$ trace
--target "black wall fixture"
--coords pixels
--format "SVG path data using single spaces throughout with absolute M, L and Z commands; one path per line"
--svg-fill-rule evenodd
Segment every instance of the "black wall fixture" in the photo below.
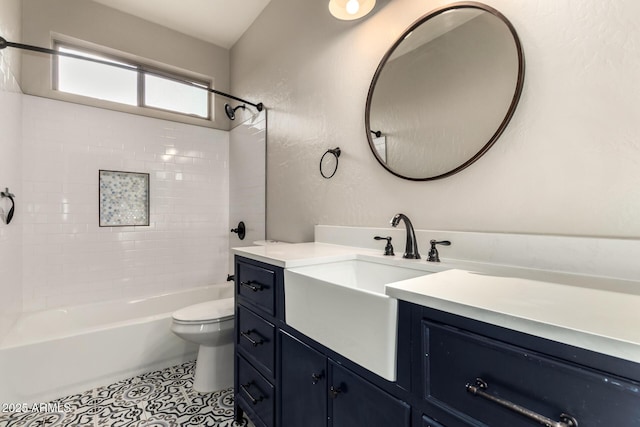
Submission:
M 25 50 L 53 55 L 62 56 L 92 62 L 124 69 L 131 70 L 129 65 L 106 61 L 66 52 L 30 45 L 8 41 L 4 38 L 0 36 L 0 50 L 10 47 Z M 185 80 L 159 72 L 155 72 L 152 70 L 145 70 L 145 74 L 157 76 L 193 87 L 205 90 L 211 93 L 241 102 L 255 107 L 258 111 L 262 111 L 264 107 L 263 103 L 253 103 L 232 95 Z
M 236 114 L 235 116 L 235 112 L 239 109 L 241 109 L 245 110 L 247 106 L 243 105 L 239 105 L 234 108 L 229 103 L 225 104 L 225 112 L 227 116 L 230 120 L 235 120 Z
M 244 222 L 240 220 L 237 227 L 233 229 L 232 228 L 230 232 L 237 233 L 240 240 L 244 240 L 246 233 L 246 227 Z
M 333 177 L 337 171 L 339 160 L 338 160 L 341 154 L 341 151 L 339 147 L 333 149 L 329 149 L 325 152 L 321 158 L 319 167 L 321 175 L 326 179 L 329 179 Z M 331 153 L 332 157 L 325 157 Z
M 10 200 L 11 206 L 9 209 L 9 211 L 5 214 L 3 210 L 0 210 L 2 213 L 2 218 L 7 225 L 10 223 L 13 217 L 15 209 L 15 200 L 14 202 L 15 195 L 10 192 L 8 188 L 6 188 L 4 192 L 0 192 L 0 199 L 8 198 Z

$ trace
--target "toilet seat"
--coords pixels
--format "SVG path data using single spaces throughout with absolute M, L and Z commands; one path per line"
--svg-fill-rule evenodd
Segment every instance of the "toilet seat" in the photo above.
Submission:
M 179 323 L 188 324 L 192 323 L 201 324 L 218 323 L 227 320 L 233 319 L 234 315 L 234 298 L 224 298 L 226 299 L 214 300 L 189 306 L 176 311 L 172 315 L 174 322 Z

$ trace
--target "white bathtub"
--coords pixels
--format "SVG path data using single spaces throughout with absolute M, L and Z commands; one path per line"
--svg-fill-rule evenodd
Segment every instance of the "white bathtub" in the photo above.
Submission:
M 232 282 L 173 293 L 134 300 L 113 301 L 26 313 L 21 316 L 0 345 L 0 403 L 38 403 L 81 392 L 139 374 L 196 359 L 197 346 L 186 342 L 173 334 L 170 330 L 172 312 L 182 307 L 209 300 L 233 297 Z

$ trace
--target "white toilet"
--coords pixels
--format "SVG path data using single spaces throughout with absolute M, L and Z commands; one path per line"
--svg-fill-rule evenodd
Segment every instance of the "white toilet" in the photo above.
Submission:
M 187 341 L 199 344 L 199 348 L 194 376 L 193 388 L 199 392 L 209 392 L 226 389 L 233 386 L 234 318 L 234 298 L 226 298 L 197 304 L 183 308 L 173 313 L 172 332 Z

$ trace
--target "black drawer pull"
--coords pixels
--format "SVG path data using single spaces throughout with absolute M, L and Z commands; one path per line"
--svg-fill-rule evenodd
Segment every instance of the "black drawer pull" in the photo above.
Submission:
M 242 331 L 241 330 L 240 335 L 246 339 L 251 343 L 253 347 L 256 347 L 264 343 L 264 340 L 261 339 L 257 341 L 251 338 L 250 335 L 251 333 L 255 333 L 255 331 L 251 329 L 244 332 Z
M 256 285 L 252 284 L 257 282 L 255 282 L 250 280 L 248 281 L 242 281 L 241 280 L 240 285 L 246 287 L 250 289 L 254 292 L 262 291 L 264 288 L 263 286 L 259 284 Z
M 329 390 L 330 397 L 334 399 L 338 397 L 339 394 L 343 392 L 344 391 L 339 388 L 341 387 L 337 387 L 331 386 Z
M 264 396 L 260 396 L 256 398 L 252 395 L 248 389 L 250 387 L 255 384 L 251 381 L 245 384 L 241 384 L 240 387 L 241 389 L 251 401 L 253 405 L 255 405 L 264 399 Z
M 578 427 L 578 421 L 573 417 L 564 413 L 563 412 L 560 416 L 561 421 L 555 421 L 521 406 L 509 401 L 489 394 L 484 391 L 488 389 L 488 384 L 480 378 L 476 378 L 474 386 L 469 383 L 465 386 L 467 391 L 472 394 L 494 402 L 504 407 L 527 417 L 547 427 Z

